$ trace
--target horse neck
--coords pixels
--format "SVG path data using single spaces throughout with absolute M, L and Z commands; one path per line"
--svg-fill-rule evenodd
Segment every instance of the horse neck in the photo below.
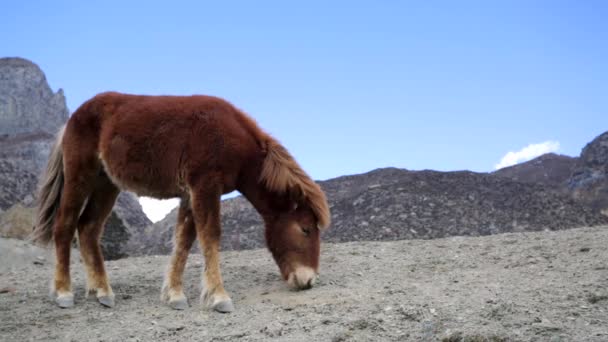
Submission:
M 242 179 L 237 189 L 253 206 L 263 218 L 266 223 L 270 217 L 276 214 L 277 211 L 274 207 L 273 203 L 277 203 L 278 199 L 278 196 L 268 191 L 264 185 L 259 182 L 259 172 L 248 172 Z

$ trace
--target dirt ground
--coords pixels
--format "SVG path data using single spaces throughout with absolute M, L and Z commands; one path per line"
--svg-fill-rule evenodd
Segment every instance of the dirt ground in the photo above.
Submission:
M 0 240 L 0 341 L 17 341 L 280 341 L 608 341 L 608 226 L 551 232 L 508 234 L 476 238 L 455 237 L 428 241 L 364 242 L 323 245 L 320 280 L 314 289 L 299 292 L 289 291 L 280 279 L 277 268 L 266 250 L 222 253 L 222 268 L 226 287 L 235 302 L 236 311 L 230 314 L 220 314 L 203 309 L 198 305 L 199 281 L 203 266 L 200 255 L 192 255 L 188 264 L 185 281 L 191 307 L 184 311 L 174 311 L 160 302 L 159 295 L 167 256 L 131 258 L 106 263 L 117 298 L 117 306 L 112 309 L 102 307 L 92 298 L 84 299 L 84 269 L 76 259 L 73 271 L 76 306 L 70 309 L 59 309 L 47 298 L 52 269 L 47 253 L 18 240 Z

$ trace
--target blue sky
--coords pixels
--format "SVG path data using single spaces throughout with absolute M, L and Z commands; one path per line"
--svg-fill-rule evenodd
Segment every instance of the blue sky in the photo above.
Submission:
M 508 152 L 516 153 L 531 144 L 541 144 L 539 151 L 552 150 L 569 155 L 578 155 L 584 144 L 608 129 L 608 7 L 607 1 L 406 1 L 208 2 L 103 1 L 96 4 L 89 2 L 37 1 L 27 2 L 13 1 L 3 4 L 0 14 L 0 56 L 21 56 L 38 63 L 45 72 L 53 89 L 63 88 L 71 111 L 96 93 L 108 90 L 148 94 L 210 94 L 224 97 L 254 117 L 265 128 L 285 144 L 314 178 L 323 179 L 389 166 L 417 169 L 492 171 Z

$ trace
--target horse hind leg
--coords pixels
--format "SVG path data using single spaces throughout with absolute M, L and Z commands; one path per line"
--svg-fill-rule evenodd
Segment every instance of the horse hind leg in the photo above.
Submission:
M 110 181 L 106 175 L 100 175 L 97 179 L 92 195 L 90 196 L 86 206 L 79 219 L 78 224 L 78 228 L 80 251 L 86 269 L 87 277 L 87 285 L 86 294 L 87 298 L 90 290 L 95 290 L 98 301 L 103 305 L 107 307 L 113 307 L 115 304 L 115 297 L 109 282 L 104 265 L 104 261 L 100 244 L 100 240 L 106 220 L 112 209 L 120 190 Z
M 174 241 L 174 248 L 162 288 L 161 293 L 161 300 L 167 302 L 171 308 L 178 310 L 185 310 L 188 306 L 188 302 L 183 290 L 182 279 L 189 252 L 196 237 L 196 232 L 192 215 L 192 211 L 188 199 L 185 198 L 181 200 L 175 232 Z
M 80 212 L 91 190 L 91 184 L 84 182 L 77 182 L 67 177 L 64 185 L 59 209 L 53 229 L 53 236 L 55 244 L 55 253 L 56 259 L 54 280 L 51 291 L 51 296 L 60 307 L 65 308 L 70 307 L 74 305 L 74 298 L 71 286 L 70 267 L 70 258 L 71 246 Z

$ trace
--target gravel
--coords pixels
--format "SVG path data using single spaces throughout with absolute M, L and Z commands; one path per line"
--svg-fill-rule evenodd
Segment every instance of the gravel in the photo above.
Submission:
M 608 341 L 608 226 L 529 233 L 513 233 L 482 237 L 452 237 L 443 239 L 325 244 L 322 252 L 320 281 L 313 289 L 299 292 L 290 291 L 281 280 L 276 266 L 266 250 L 232 251 L 222 253 L 222 267 L 225 285 L 236 305 L 236 311 L 230 314 L 219 314 L 200 307 L 198 303 L 200 273 L 205 269 L 200 255 L 191 255 L 186 271 L 185 284 L 191 307 L 183 311 L 173 311 L 159 301 L 159 291 L 168 257 L 164 256 L 129 258 L 106 263 L 117 298 L 117 306 L 112 309 L 103 308 L 92 298 L 84 299 L 84 270 L 76 259 L 72 271 L 77 306 L 70 309 L 58 309 L 47 299 L 48 285 L 53 269 L 47 253 L 16 240 L 1 240 L 0 247 L 3 267 L 0 271 L 0 341 L 189 341 L 269 341 Z

